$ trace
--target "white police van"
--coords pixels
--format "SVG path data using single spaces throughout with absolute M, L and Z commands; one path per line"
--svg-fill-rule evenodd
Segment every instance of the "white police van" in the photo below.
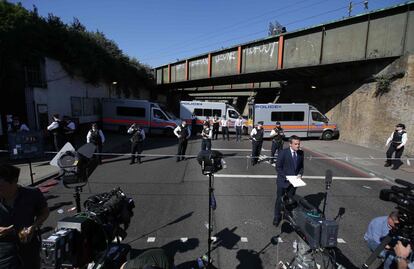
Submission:
M 102 117 L 103 129 L 110 130 L 117 130 L 125 133 L 132 123 L 135 123 L 142 127 L 146 133 L 172 134 L 175 127 L 180 124 L 180 120 L 176 118 L 173 114 L 169 112 L 160 104 L 146 100 L 118 99 L 104 98 L 102 101 Z
M 194 113 L 196 117 L 196 125 L 201 126 L 205 120 L 211 121 L 216 116 L 221 119 L 224 115 L 229 122 L 229 131 L 235 131 L 234 126 L 236 119 L 238 119 L 240 115 L 238 111 L 233 107 L 227 104 L 220 102 L 191 101 L 180 101 L 180 118 L 185 121 L 190 125 L 192 121 L 192 114 Z
M 251 104 L 249 111 L 252 115 L 248 116 L 253 119 L 254 126 L 260 121 L 264 121 L 265 137 L 269 137 L 271 131 L 275 126 L 276 122 L 280 122 L 286 137 L 293 135 L 301 137 L 318 137 L 325 140 L 329 140 L 335 137 L 339 136 L 339 130 L 337 124 L 329 122 L 328 118 L 320 112 L 313 106 L 306 103 L 278 103 L 274 104 Z

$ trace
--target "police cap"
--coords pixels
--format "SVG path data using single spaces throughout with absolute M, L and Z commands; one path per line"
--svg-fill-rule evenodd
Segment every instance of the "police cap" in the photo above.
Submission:
M 259 125 L 263 125 L 265 123 L 263 121 L 259 121 L 258 124 Z
M 405 129 L 405 125 L 401 123 L 400 123 L 396 125 L 396 127 L 400 127 L 404 129 Z

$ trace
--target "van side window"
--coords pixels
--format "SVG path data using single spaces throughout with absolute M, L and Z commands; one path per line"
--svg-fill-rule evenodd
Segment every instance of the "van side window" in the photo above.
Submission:
M 312 120 L 318 122 L 325 122 L 326 120 L 326 118 L 318 112 L 314 112 L 310 113 L 312 114 Z
M 203 115 L 206 116 L 210 116 L 208 117 L 213 116 L 212 113 L 212 109 L 203 109 Z
M 213 116 L 216 116 L 221 117 L 221 110 L 219 109 L 213 109 Z
M 194 114 L 197 116 L 203 116 L 203 112 L 202 109 L 194 109 Z
M 153 115 L 155 119 L 167 120 L 166 116 L 161 111 L 157 109 L 153 109 L 153 114 L 155 115 Z
M 304 112 L 302 111 L 287 111 L 285 112 L 272 112 L 271 115 L 271 121 L 275 122 L 278 121 L 304 121 Z
M 237 119 L 239 116 L 237 112 L 233 110 L 228 110 L 229 117 L 235 119 Z
M 145 117 L 145 108 L 135 107 L 116 107 L 116 112 L 118 116 L 139 117 Z

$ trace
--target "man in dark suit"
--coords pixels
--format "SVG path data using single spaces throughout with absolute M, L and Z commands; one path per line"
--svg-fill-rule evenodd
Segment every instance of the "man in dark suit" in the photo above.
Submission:
M 302 176 L 304 168 L 304 156 L 303 151 L 299 149 L 300 147 L 300 138 L 296 136 L 291 136 L 289 139 L 289 148 L 286 148 L 281 151 L 277 159 L 276 169 L 277 171 L 277 194 L 275 206 L 275 210 L 273 223 L 276 227 L 279 225 L 282 218 L 281 213 L 281 204 L 283 195 L 287 193 L 290 195 L 294 195 L 296 189 L 294 188 L 286 178 L 286 176 Z

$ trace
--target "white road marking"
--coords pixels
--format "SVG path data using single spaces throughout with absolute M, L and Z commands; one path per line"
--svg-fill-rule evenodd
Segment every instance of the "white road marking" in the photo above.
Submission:
M 147 241 L 148 243 L 152 243 L 155 242 L 156 238 L 154 237 L 148 237 Z
M 231 149 L 225 148 L 212 148 L 212 150 L 225 151 L 235 151 L 246 152 L 250 152 L 253 150 L 251 149 L 236 149 L 238 148 L 233 149 L 229 148 Z M 262 151 L 269 151 L 271 150 L 262 149 Z
M 186 237 L 182 237 L 184 238 L 180 238 L 180 241 L 184 243 L 188 241 L 188 238 Z
M 248 242 L 248 238 L 246 237 L 241 237 L 241 242 Z
M 236 174 L 215 174 L 214 176 L 217 178 L 263 178 L 276 179 L 278 175 L 256 175 Z M 338 180 L 357 181 L 383 181 L 384 179 L 376 177 L 333 177 L 333 180 Z M 325 179 L 325 176 L 304 176 L 301 178 L 306 179 Z
M 361 187 L 368 189 L 373 189 L 371 187 L 367 186 L 365 186 L 365 185 Z
M 341 238 L 337 238 L 337 242 L 340 243 L 344 244 L 345 243 L 347 242 L 345 240 Z

